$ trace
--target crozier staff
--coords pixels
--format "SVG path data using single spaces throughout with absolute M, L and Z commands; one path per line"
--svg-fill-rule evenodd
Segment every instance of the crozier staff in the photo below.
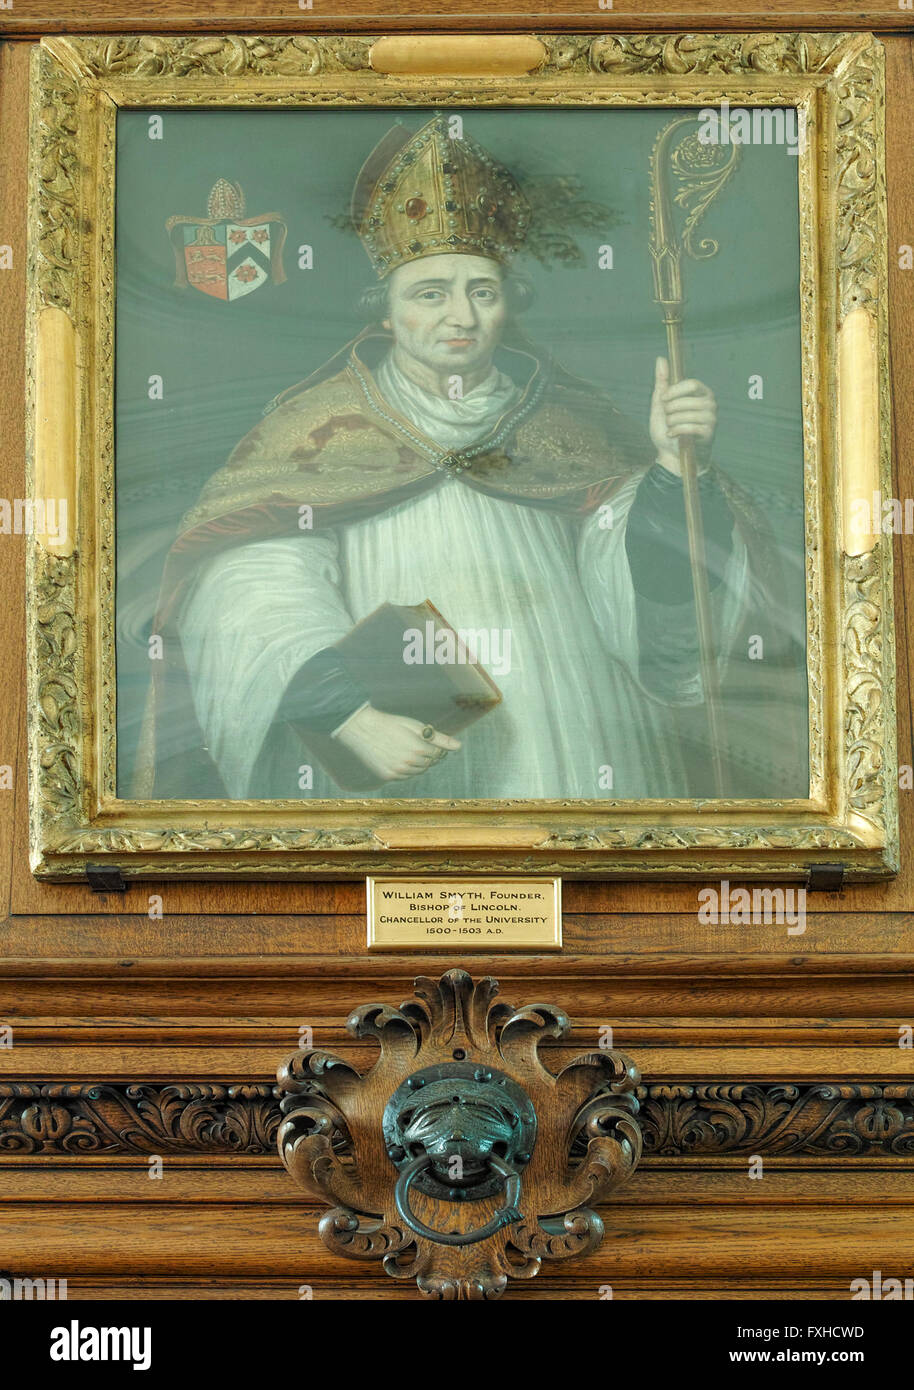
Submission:
M 451 141 L 444 118 L 437 116 L 414 135 L 397 126 L 370 156 L 355 187 L 353 216 L 377 276 L 374 325 L 306 381 L 288 392 L 239 444 L 188 514 L 167 565 L 158 623 L 171 634 L 156 697 L 155 795 L 301 797 L 300 768 L 309 763 L 309 736 L 330 734 L 344 744 L 378 780 L 377 796 L 565 798 L 675 796 L 691 794 L 670 708 L 701 701 L 678 453 L 680 439 L 694 439 L 706 463 L 715 423 L 714 395 L 697 379 L 670 385 L 665 359 L 657 360 L 647 434 L 619 412 L 601 389 L 571 376 L 518 339 L 513 329 L 526 292 L 509 268 L 517 251 L 536 242 L 536 217 L 514 177 L 469 137 Z M 512 668 L 499 679 L 504 701 L 457 740 L 372 706 L 333 645 L 384 601 L 409 605 L 428 597 L 455 627 L 511 632 Z M 745 519 L 708 468 L 700 486 L 714 606 L 724 662 L 746 615 L 751 571 Z M 318 767 L 307 795 L 336 796 L 339 790 Z M 302 533 L 297 523 L 303 504 L 313 509 L 314 529 Z

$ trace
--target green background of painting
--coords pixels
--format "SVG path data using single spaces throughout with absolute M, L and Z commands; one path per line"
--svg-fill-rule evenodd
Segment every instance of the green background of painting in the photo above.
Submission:
M 118 751 L 122 795 L 129 784 L 149 678 L 147 647 L 165 552 L 203 483 L 260 417 L 265 402 L 318 367 L 364 326 L 357 307 L 359 292 L 375 278 L 357 238 L 331 220 L 345 214 L 358 168 L 398 115 L 394 111 L 161 112 L 163 139 L 149 139 L 149 112 L 121 111 L 117 123 L 116 255 L 117 259 L 116 384 Z M 784 621 L 801 644 L 805 641 L 797 159 L 778 145 L 743 148 L 740 167 L 708 215 L 706 230 L 721 242 L 716 258 L 686 264 L 688 371 L 711 385 L 721 406 L 715 460 L 760 500 L 778 536 L 791 595 Z M 578 234 L 582 266 L 544 268 L 527 256 L 517 263 L 537 289 L 537 299 L 524 318 L 524 331 L 571 370 L 608 390 L 622 410 L 646 422 L 656 354 L 664 351 L 664 334 L 653 296 L 648 239 L 648 163 L 656 132 L 670 117 L 669 111 L 465 111 L 465 130 L 518 174 L 578 176 L 584 197 L 609 205 L 618 220 L 605 231 Z M 219 176 L 242 185 L 249 217 L 277 211 L 287 223 L 286 284 L 268 284 L 232 304 L 174 285 L 175 259 L 164 221 L 173 214 L 204 217 L 209 190 Z M 598 269 L 598 248 L 606 242 L 613 247 L 613 270 Z M 749 400 L 748 379 L 758 373 L 765 383 L 762 401 Z M 298 247 L 313 246 L 314 269 L 298 269 Z M 164 400 L 148 399 L 148 378 L 164 378 Z M 411 111 L 401 117 L 410 130 L 423 124 L 429 113 Z

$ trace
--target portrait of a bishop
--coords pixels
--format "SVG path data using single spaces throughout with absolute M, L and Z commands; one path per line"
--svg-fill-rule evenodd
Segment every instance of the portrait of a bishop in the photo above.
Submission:
M 354 186 L 352 220 L 378 280 L 363 297 L 371 324 L 318 371 L 282 393 L 209 481 L 187 514 L 167 560 L 156 625 L 165 642 L 165 659 L 155 673 L 144 794 L 159 797 L 298 798 L 346 795 L 313 748 L 331 741 L 363 770 L 366 795 L 382 798 L 669 798 L 712 794 L 707 754 L 684 729 L 703 699 L 679 457 L 679 440 L 690 438 L 698 449 L 700 502 L 721 689 L 732 710 L 747 685 L 746 643 L 777 599 L 777 563 L 763 524 L 711 456 L 717 406 L 709 386 L 691 377 L 671 385 L 666 358 L 657 356 L 647 420 L 634 421 L 615 407 L 607 383 L 574 377 L 520 331 L 528 289 L 515 264 L 536 233 L 536 213 L 517 178 L 466 133 L 454 139 L 446 117 L 437 115 L 414 133 L 396 125 L 371 153 Z M 345 639 L 382 605 L 418 605 L 428 600 L 456 631 L 493 634 L 499 702 L 456 735 L 394 706 L 380 708 L 347 656 Z M 733 729 L 734 753 L 773 738 L 772 721 L 757 713 Z M 767 794 L 750 756 L 730 790 L 734 796 Z M 624 323 L 608 326 L 624 353 Z

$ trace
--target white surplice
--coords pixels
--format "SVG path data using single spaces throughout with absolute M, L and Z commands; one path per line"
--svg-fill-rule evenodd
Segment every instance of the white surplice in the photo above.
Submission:
M 504 702 L 460 734 L 463 746 L 421 775 L 380 786 L 371 796 L 469 798 L 634 798 L 688 795 L 669 707 L 648 693 L 638 680 L 638 644 L 634 592 L 625 547 L 626 518 L 641 476 L 633 477 L 612 500 L 611 523 L 598 511 L 585 520 L 483 494 L 452 475 L 443 475 L 437 489 L 356 523 L 237 546 L 202 563 L 178 620 L 198 721 L 231 798 L 345 796 L 321 769 L 314 767 L 312 787 L 302 790 L 301 769 L 312 761 L 294 728 L 273 722 L 286 686 L 302 663 L 340 638 L 384 601 L 412 605 L 429 598 L 454 628 L 510 631 L 510 670 L 496 677 Z M 483 438 L 521 393 L 498 369 L 460 401 L 434 396 L 411 382 L 388 356 L 375 375 L 380 394 L 444 451 L 467 448 Z M 726 653 L 748 598 L 749 574 L 746 547 L 735 530 L 733 548 L 716 598 L 721 652 Z

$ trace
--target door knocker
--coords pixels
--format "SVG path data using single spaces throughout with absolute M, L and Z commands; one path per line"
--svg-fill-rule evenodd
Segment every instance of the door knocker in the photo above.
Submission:
M 393 1094 L 384 1111 L 382 1124 L 388 1155 L 399 1173 L 394 1195 L 399 1216 L 416 1233 L 443 1244 L 464 1245 L 479 1242 L 520 1218 L 521 1170 L 530 1160 L 537 1129 L 535 1109 L 526 1093 L 503 1072 L 458 1061 L 411 1073 Z M 430 1230 L 410 1209 L 411 1186 L 443 1202 L 477 1200 L 505 1191 L 505 1203 L 484 1226 L 461 1233 Z
M 489 977 L 474 983 L 466 972 L 452 969 L 436 981 L 419 978 L 415 996 L 397 1009 L 383 1003 L 361 1006 L 346 1024 L 356 1038 L 375 1037 L 381 1054 L 366 1073 L 315 1047 L 301 1050 L 279 1069 L 283 1116 L 277 1143 L 286 1168 L 311 1195 L 333 1205 L 318 1227 L 328 1249 L 356 1260 L 379 1260 L 392 1278 L 415 1278 L 422 1294 L 439 1299 L 489 1299 L 501 1295 L 509 1278 L 532 1278 L 545 1260 L 568 1259 L 595 1249 L 603 1236 L 603 1222 L 590 1204 L 600 1201 L 629 1177 L 640 1158 L 636 1066 L 622 1053 L 602 1049 L 581 1055 L 554 1074 L 543 1066 L 537 1051 L 543 1039 L 562 1040 L 571 1028 L 565 1013 L 550 1005 L 533 1004 L 517 1010 L 496 999 L 499 983 Z

